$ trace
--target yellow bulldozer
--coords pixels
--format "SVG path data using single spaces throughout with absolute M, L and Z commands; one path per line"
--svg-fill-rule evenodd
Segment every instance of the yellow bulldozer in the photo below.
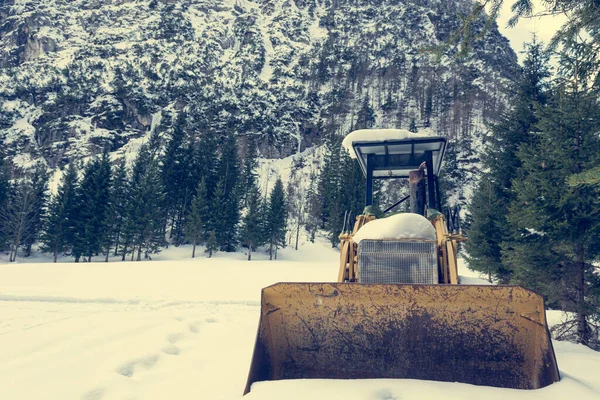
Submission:
M 358 161 L 366 178 L 366 212 L 356 218 L 351 231 L 340 234 L 340 267 L 336 283 L 277 283 L 262 290 L 260 322 L 245 393 L 249 392 L 254 382 L 289 379 L 342 379 L 397 378 L 456 382 L 516 389 L 538 389 L 559 381 L 559 373 L 547 326 L 543 297 L 519 286 L 461 284 L 457 268 L 457 243 L 465 239 L 455 225 L 448 229 L 448 218 L 435 210 L 441 208 L 437 179 L 446 147 L 446 138 L 412 133 L 402 130 L 357 130 L 346 137 L 343 144 Z M 373 202 L 373 179 L 409 178 L 411 213 L 381 219 L 369 209 Z

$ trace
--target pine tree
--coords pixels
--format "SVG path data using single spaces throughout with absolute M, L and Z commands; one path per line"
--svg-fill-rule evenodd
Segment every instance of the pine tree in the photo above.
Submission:
M 470 269 L 484 273 L 488 276 L 488 280 L 492 283 L 492 277 L 504 284 L 510 282 L 511 272 L 502 261 L 501 245 L 508 236 L 510 231 L 506 219 L 506 211 L 502 213 L 502 207 L 506 207 L 496 184 L 492 183 L 488 176 L 483 176 L 479 182 L 469 205 L 469 213 L 466 223 L 469 228 L 467 247 L 468 253 L 464 256 L 468 263 Z
M 350 214 L 354 216 L 361 214 L 364 209 L 365 203 L 365 199 L 366 181 L 358 162 L 350 157 L 345 151 L 342 151 L 341 163 L 342 171 L 342 181 L 341 190 L 342 208 Z M 379 198 L 375 192 L 374 197 L 374 206 L 379 206 Z M 374 184 L 374 191 L 377 191 L 379 185 Z M 339 228 L 338 235 L 342 228 Z
M 33 243 L 37 241 L 40 231 L 41 233 L 43 222 L 45 209 L 47 201 L 47 186 L 49 176 L 46 167 L 42 164 L 38 164 L 33 171 L 29 179 L 33 190 L 34 202 L 31 211 L 31 215 L 28 216 L 29 223 L 28 228 L 24 234 L 23 245 L 25 252 L 24 256 L 26 257 L 30 256 Z
M 174 238 L 175 245 L 179 247 L 184 237 L 185 219 L 193 195 L 199 182 L 202 168 L 199 164 L 200 160 L 197 153 L 197 145 L 190 126 L 187 121 L 188 114 L 182 111 L 174 124 L 172 133 L 162 157 L 162 167 L 161 171 L 166 194 L 165 196 L 166 218 L 170 220 L 170 238 Z
M 248 141 L 247 152 L 245 156 L 241 175 L 243 177 L 240 181 L 241 200 L 244 207 L 248 207 L 248 196 L 252 190 L 253 191 L 256 184 L 258 163 L 256 151 L 256 143 L 251 137 Z
M 261 195 L 255 183 L 249 190 L 247 194 L 247 208 L 246 213 L 242 221 L 240 236 L 241 242 L 248 247 L 248 261 L 250 261 L 252 252 L 257 246 L 261 245 L 264 234 L 262 231 L 261 210 Z
M 339 235 L 343 228 L 345 215 L 350 214 L 355 216 L 361 214 L 364 208 L 365 194 L 365 187 L 364 178 L 359 166 L 342 148 L 340 138 L 334 137 L 329 139 L 326 145 L 327 151 L 319 182 L 319 195 L 322 200 L 322 227 L 326 229 L 332 248 L 339 243 Z
M 114 255 L 117 256 L 126 216 L 127 201 L 129 194 L 129 186 L 127 172 L 127 166 L 125 157 L 122 157 L 118 162 L 112 173 L 111 187 L 109 193 L 109 202 L 106 214 L 106 233 L 103 245 L 105 254 L 105 261 L 108 261 L 109 255 L 114 245 Z
M 165 151 L 162 157 L 162 168 L 161 173 L 165 190 L 165 198 L 166 216 L 171 222 L 170 237 L 172 237 L 175 231 L 175 227 L 182 205 L 184 180 L 186 163 L 184 147 L 185 135 L 184 127 L 185 117 L 181 112 L 173 125 L 173 129 L 167 142 Z
M 220 204 L 218 205 L 219 213 L 215 213 L 220 219 L 217 223 L 220 227 L 216 232 L 218 242 L 221 250 L 229 252 L 235 251 L 235 247 L 237 243 L 238 226 L 240 217 L 239 212 L 239 193 L 237 184 L 239 176 L 239 165 L 236 141 L 234 134 L 228 134 L 221 150 L 221 154 L 218 167 L 218 175 L 220 179 L 221 192 L 220 196 Z M 218 196 L 215 195 L 215 201 Z
M 204 237 L 203 233 L 205 229 L 205 222 L 208 214 L 207 195 L 205 179 L 203 179 L 197 188 L 196 193 L 192 199 L 188 212 L 186 223 L 186 238 L 191 241 L 193 245 L 192 258 L 195 258 L 196 244 L 203 242 Z
M 357 114 L 357 119 L 355 125 L 355 129 L 365 129 L 373 127 L 375 123 L 375 114 L 373 109 L 370 103 L 371 103 L 368 95 L 366 95 L 363 101 L 362 107 Z
M 41 238 L 42 246 L 42 251 L 53 253 L 53 260 L 56 264 L 58 255 L 65 253 L 70 250 L 70 239 L 76 228 L 74 221 L 70 219 L 74 212 L 76 191 L 77 189 L 77 171 L 73 162 L 71 163 L 63 175 L 56 194 L 50 200 Z
M 138 248 L 138 254 L 137 259 L 139 262 L 142 249 L 144 253 L 144 258 L 149 259 L 151 254 L 159 253 L 165 241 L 161 221 L 164 214 L 163 210 L 164 194 L 162 183 L 160 176 L 160 169 L 158 161 L 154 158 L 147 167 L 142 184 L 143 191 L 142 196 L 142 206 L 144 218 L 141 227 L 141 244 Z
M 200 179 L 204 178 L 206 183 L 208 200 L 212 198 L 215 189 L 219 178 L 217 173 L 218 159 L 217 153 L 218 147 L 218 140 L 215 132 L 211 129 L 204 127 L 199 127 L 202 133 L 200 134 L 199 139 L 195 148 L 195 165 L 197 165 L 197 175 Z
M 306 192 L 307 216 L 307 220 L 305 226 L 306 229 L 309 233 L 309 240 L 314 243 L 316 236 L 316 232 L 318 228 L 322 213 L 322 200 L 318 193 L 318 180 L 316 175 L 311 173 L 309 177 L 309 185 Z
M 341 186 L 341 175 L 340 171 L 341 163 L 341 143 L 338 137 L 329 137 L 326 142 L 326 152 L 320 176 L 318 190 L 319 196 L 322 200 L 322 206 L 320 207 L 321 215 L 321 228 L 325 228 L 328 231 L 331 244 L 335 246 L 338 242 L 337 236 L 340 234 L 336 230 L 341 227 L 342 216 L 344 212 L 340 203 L 341 199 L 339 193 Z
M 210 230 L 206 244 L 205 252 L 208 253 L 208 258 L 212 257 L 213 253 L 217 252 L 219 248 L 216 237 L 216 234 L 214 230 Z
M 144 251 L 145 258 L 149 258 L 150 254 L 158 252 L 164 241 L 162 225 L 163 218 L 164 194 L 159 164 L 156 153 L 150 143 L 141 147 L 134 163 L 131 176 L 127 209 L 127 220 L 125 226 L 125 240 L 123 254 L 128 253 L 128 247 L 131 246 L 132 260 L 137 256 L 137 261 L 141 261 L 141 255 Z
M 306 178 L 303 173 L 297 173 L 297 169 L 292 169 L 292 173 L 288 181 L 286 192 L 288 220 L 289 224 L 294 229 L 290 229 L 288 243 L 292 243 L 292 235 L 295 236 L 295 242 L 294 249 L 298 250 L 299 239 L 301 227 L 306 225 L 307 221 L 307 214 L 306 210 L 307 206 L 307 199 L 304 186 L 302 183 Z M 303 166 L 303 160 L 299 158 L 298 163 Z
M 14 262 L 17 256 L 18 250 L 24 240 L 38 222 L 35 219 L 36 210 L 39 206 L 37 202 L 39 198 L 29 177 L 25 177 L 11 185 L 5 207 L 0 210 L 0 226 L 7 232 L 7 236 L 9 251 L 9 261 Z
M 577 334 L 576 341 L 590 346 L 594 340 L 598 343 L 597 332 L 594 334 L 590 320 L 598 315 L 600 300 L 598 293 L 598 280 L 594 273 L 593 263 L 600 259 L 600 249 L 596 241 L 600 234 L 600 188 L 594 186 L 570 187 L 567 183 L 568 178 L 600 163 L 600 139 L 597 134 L 597 129 L 600 124 L 599 92 L 589 86 L 590 76 L 585 74 L 590 72 L 577 54 L 562 53 L 561 65 L 568 74 L 556 87 L 550 102 L 539 110 L 536 139 L 521 146 L 518 155 L 522 164 L 519 177 L 513 184 L 516 196 L 510 207 L 508 219 L 515 227 L 517 231 L 505 253 L 506 261 L 515 271 L 513 280 L 539 291 L 545 295 L 549 304 L 576 313 Z
M 283 184 L 280 178 L 278 178 L 272 191 L 269 200 L 266 235 L 269 245 L 269 251 L 270 259 L 272 260 L 279 247 L 285 247 L 285 236 L 287 220 L 284 189 Z
M 418 129 L 414 118 L 412 118 L 410 123 L 408 131 L 409 130 L 410 132 L 417 133 L 418 131 Z
M 537 118 L 535 111 L 546 103 L 548 87 L 546 80 L 549 76 L 548 65 L 548 55 L 544 52 L 542 44 L 538 42 L 534 36 L 531 43 L 525 44 L 526 54 L 523 64 L 521 77 L 514 89 L 513 108 L 502 116 L 497 124 L 492 126 L 492 133 L 482 158 L 486 172 L 474 192 L 469 207 L 468 233 L 469 239 L 465 245 L 469 268 L 488 274 L 489 279 L 494 278 L 503 283 L 509 283 L 512 274 L 511 267 L 502 260 L 502 249 L 504 245 L 509 252 L 508 240 L 515 234 L 507 220 L 508 207 L 515 197 L 512 187 L 513 180 L 517 178 L 521 162 L 518 153 L 521 146 L 534 140 Z
M 225 229 L 224 220 L 226 211 L 225 206 L 225 200 L 223 190 L 223 183 L 221 179 L 217 183 L 216 187 L 213 192 L 209 216 L 206 226 L 206 230 L 207 238 L 211 231 L 215 233 L 215 239 L 219 248 L 224 240 L 221 232 Z
M 185 219 L 186 215 L 186 210 L 188 210 L 191 202 L 200 180 L 198 174 L 199 167 L 196 163 L 194 143 L 191 135 L 188 135 L 184 149 L 184 159 L 185 167 L 182 172 L 182 191 L 179 209 L 176 216 L 177 220 L 175 226 L 175 244 L 176 246 L 180 245 L 185 235 L 185 229 L 186 223 Z
M 80 218 L 78 222 L 78 238 L 77 242 L 81 249 L 81 254 L 87 257 L 87 261 L 90 262 L 93 256 L 99 254 L 102 250 L 102 244 L 106 241 L 107 227 L 107 212 L 109 208 L 110 193 L 111 169 L 108 155 L 105 151 L 101 158 L 95 158 L 86 165 L 79 190 L 78 196 L 80 200 Z
M 9 191 L 10 193 L 10 182 L 11 166 L 9 161 L 6 157 L 4 153 L 4 143 L 2 138 L 0 136 L 0 215 L 4 214 L 7 206 Z M 5 249 L 7 241 L 8 233 L 3 226 L 0 226 L 0 251 Z
M 531 43 L 524 43 L 525 55 L 520 78 L 515 87 L 511 102 L 513 107 L 509 112 L 501 116 L 500 121 L 492 127 L 492 134 L 489 138 L 489 144 L 483 157 L 484 167 L 490 170 L 490 175 L 499 188 L 503 192 L 502 197 L 510 197 L 512 181 L 516 176 L 516 172 L 522 164 L 517 156 L 520 145 L 532 138 L 531 132 L 537 121 L 535 110 L 546 103 L 548 84 L 547 80 L 550 76 L 549 66 L 549 55 L 544 49 L 543 43 L 539 42 L 534 34 Z

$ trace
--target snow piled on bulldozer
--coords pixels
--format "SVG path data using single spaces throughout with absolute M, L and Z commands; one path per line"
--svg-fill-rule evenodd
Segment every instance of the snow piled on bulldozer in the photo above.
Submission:
M 353 146 L 354 143 L 358 143 L 379 142 L 395 140 L 402 140 L 412 138 L 435 137 L 439 137 L 430 129 L 423 129 L 418 132 L 413 132 L 403 129 L 364 129 L 358 130 L 352 132 L 345 137 L 342 143 L 343 146 L 352 158 L 357 158 Z
M 305 242 L 296 251 L 289 247 L 279 251 L 279 260 L 269 261 L 264 254 L 256 253 L 256 261 L 247 262 L 243 253 L 217 254 L 210 260 L 199 250 L 200 257 L 192 259 L 190 246 L 170 247 L 152 261 L 138 262 L 48 263 L 49 259 L 40 256 L 29 263 L 0 264 L 0 399 L 23 400 L 45 399 L 86 400 L 135 399 L 141 400 L 190 399 L 230 400 L 240 398 L 246 382 L 259 317 L 261 288 L 276 282 L 304 282 L 335 281 L 340 254 L 323 241 L 318 243 Z M 245 400 L 304 400 L 308 399 L 345 400 L 408 400 L 443 399 L 478 400 L 483 399 L 542 400 L 576 398 L 580 400 L 600 400 L 600 354 L 580 345 L 555 341 L 554 345 L 562 378 L 560 382 L 540 390 L 524 391 L 455 383 L 409 380 L 305 380 L 256 383 Z M 463 268 L 459 272 L 471 283 L 483 283 Z
M 353 239 L 355 243 L 359 243 L 363 240 L 388 240 L 409 239 L 436 240 L 436 233 L 434 227 L 428 219 L 418 214 L 410 213 L 401 213 L 385 218 L 372 221 L 365 225 L 354 235 Z

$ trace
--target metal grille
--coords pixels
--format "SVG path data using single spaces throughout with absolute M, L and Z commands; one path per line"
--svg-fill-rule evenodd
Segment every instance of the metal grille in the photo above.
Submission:
M 414 242 L 400 241 L 363 240 L 358 245 L 358 281 L 362 283 L 413 283 L 438 284 L 438 273 L 436 243 L 432 241 Z

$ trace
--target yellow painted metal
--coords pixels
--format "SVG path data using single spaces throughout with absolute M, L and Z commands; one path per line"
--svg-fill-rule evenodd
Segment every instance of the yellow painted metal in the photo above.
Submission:
M 449 282 L 447 283 L 454 284 L 458 284 L 457 256 L 456 242 L 452 240 L 448 240 L 446 242 L 448 265 L 447 267 L 449 272 Z
M 263 289 L 259 329 L 245 394 L 255 381 L 303 378 L 407 378 L 463 382 L 482 385 L 523 389 L 533 389 L 546 386 L 558 380 L 559 374 L 546 323 L 543 299 L 537 294 L 517 286 L 478 286 L 458 285 L 457 256 L 457 242 L 466 240 L 463 236 L 448 234 L 443 214 L 432 220 L 437 239 L 440 282 L 448 285 L 372 284 L 346 283 L 358 281 L 357 247 L 352 238 L 361 227 L 376 217 L 363 215 L 357 217 L 353 232 L 340 235 L 340 266 L 337 283 L 282 283 Z
M 245 393 L 249 391 L 253 382 L 260 381 L 303 378 L 406 378 L 468 383 L 482 385 L 523 389 L 541 388 L 559 380 L 559 375 L 547 328 L 542 297 L 521 287 L 506 286 L 431 285 L 331 283 L 281 283 L 263 289 L 259 329 Z
M 440 283 L 458 284 L 457 253 L 457 241 L 463 241 L 466 239 L 461 235 L 452 235 L 447 232 L 445 217 L 441 214 L 440 214 L 431 221 L 435 229 L 438 248 L 440 255 L 439 268 L 441 273 L 440 276 Z
M 353 255 L 349 254 L 352 242 L 350 238 L 341 238 L 340 247 L 340 265 L 338 275 L 338 282 L 344 282 L 348 280 L 349 270 L 348 266 L 349 260 Z
M 352 238 L 363 225 L 377 218 L 373 215 L 358 215 L 356 218 L 352 233 L 343 233 L 339 236 L 340 242 L 340 263 L 337 282 L 356 282 L 358 279 L 357 252 L 357 247 Z

